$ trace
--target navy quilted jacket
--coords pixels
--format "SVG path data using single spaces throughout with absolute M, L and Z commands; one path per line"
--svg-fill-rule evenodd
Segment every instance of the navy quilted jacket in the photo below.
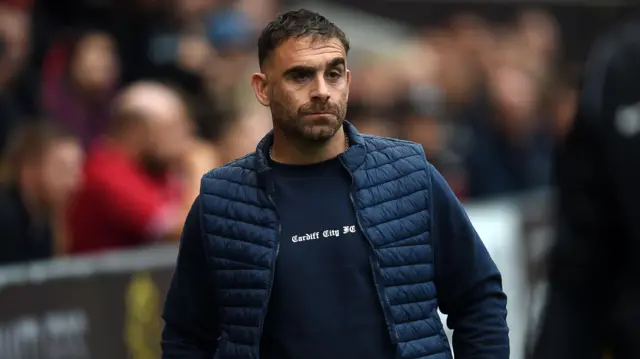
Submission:
M 375 253 L 372 269 L 379 299 L 398 358 L 451 359 L 451 350 L 437 312 L 439 298 L 441 309 L 450 316 L 449 326 L 454 328 L 454 345 L 457 359 L 474 358 L 508 359 L 509 354 L 506 321 L 506 299 L 501 289 L 500 275 L 451 191 L 441 194 L 432 190 L 434 178 L 448 190 L 443 180 L 427 161 L 421 146 L 409 142 L 359 134 L 349 123 L 344 124 L 352 146 L 339 157 L 353 179 L 352 202 L 357 214 L 358 224 Z M 273 188 L 267 154 L 274 137 L 270 133 L 259 144 L 256 152 L 213 170 L 203 177 L 200 196 L 185 224 L 177 267 L 167 298 L 163 317 L 166 323 L 162 341 L 164 359 L 259 359 L 259 345 L 274 275 L 274 266 L 278 255 L 280 226 L 272 194 Z M 488 275 L 468 283 L 453 276 L 441 284 L 446 290 L 439 296 L 440 285 L 436 276 L 435 241 L 448 236 L 459 237 L 470 245 L 450 259 L 442 257 L 444 261 L 470 262 L 489 268 Z M 475 278 L 477 273 L 486 273 L 479 266 L 462 275 Z M 434 220 L 442 211 L 439 229 L 450 233 L 435 233 Z M 464 255 L 482 257 L 483 262 L 468 260 Z M 448 202 L 441 208 L 434 208 L 435 201 Z M 448 265 L 449 272 L 462 271 Z M 448 213 L 455 213 L 459 218 L 454 220 Z

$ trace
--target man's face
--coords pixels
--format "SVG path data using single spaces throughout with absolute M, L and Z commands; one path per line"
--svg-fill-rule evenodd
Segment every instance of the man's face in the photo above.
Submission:
M 270 107 L 275 129 L 282 131 L 289 138 L 311 142 L 326 141 L 332 138 L 341 127 L 346 116 L 350 79 L 350 74 L 346 67 L 346 51 L 339 39 L 331 38 L 326 39 L 320 38 L 302 37 L 288 39 L 276 49 L 265 62 L 262 74 L 255 74 L 252 81 L 258 100 L 264 105 Z
M 149 115 L 155 116 L 155 121 L 151 120 L 149 121 L 146 135 L 147 145 L 142 155 L 142 160 L 149 173 L 153 175 L 164 175 L 169 169 L 178 165 L 188 150 L 192 139 L 192 129 L 191 122 L 185 109 L 176 98 L 172 103 L 158 104 L 158 113 Z
M 4 43 L 3 53 L 0 57 L 0 85 L 5 85 L 13 79 L 22 68 L 29 53 L 30 37 L 30 17 L 24 11 L 5 6 L 0 6 L 0 38 Z
M 57 205 L 61 204 L 68 199 L 82 178 L 81 168 L 84 155 L 82 150 L 78 142 L 71 140 L 62 140 L 53 142 L 43 159 L 41 166 L 42 183 L 41 188 L 43 191 L 44 200 L 51 205 Z
M 73 59 L 72 72 L 74 79 L 81 88 L 85 91 L 96 92 L 101 93 L 111 88 L 115 83 L 119 75 L 118 62 L 115 50 L 114 40 L 105 34 L 96 33 L 88 35 L 81 40 Z

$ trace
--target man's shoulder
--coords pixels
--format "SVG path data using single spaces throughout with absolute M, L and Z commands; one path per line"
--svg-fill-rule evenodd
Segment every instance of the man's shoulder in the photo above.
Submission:
M 230 181 L 240 183 L 250 183 L 255 181 L 256 170 L 255 161 L 256 152 L 253 152 L 237 159 L 215 168 L 203 175 L 203 182 L 220 181 Z

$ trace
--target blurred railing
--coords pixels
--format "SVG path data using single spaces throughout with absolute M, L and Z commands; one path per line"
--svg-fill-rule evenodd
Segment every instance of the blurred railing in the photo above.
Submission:
M 159 314 L 172 273 L 177 251 L 176 245 L 164 245 L 136 250 L 115 252 L 93 256 L 60 259 L 4 268 L 0 269 L 0 359 L 160 359 L 159 340 L 162 324 Z M 542 250 L 536 247 L 548 237 L 548 191 L 515 198 L 467 205 L 467 212 L 503 274 L 505 290 L 509 297 L 509 324 L 511 329 L 512 359 L 522 359 L 523 355 L 532 301 L 530 287 L 535 278 L 530 275 Z

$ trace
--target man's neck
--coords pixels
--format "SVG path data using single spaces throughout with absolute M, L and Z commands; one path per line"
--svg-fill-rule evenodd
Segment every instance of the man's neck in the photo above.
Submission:
M 271 153 L 271 157 L 274 161 L 285 164 L 301 165 L 319 163 L 336 157 L 345 151 L 347 147 L 346 142 L 346 135 L 341 127 L 332 138 L 325 142 L 313 143 L 315 142 L 296 141 L 286 137 L 281 131 L 274 130 L 274 141 Z

